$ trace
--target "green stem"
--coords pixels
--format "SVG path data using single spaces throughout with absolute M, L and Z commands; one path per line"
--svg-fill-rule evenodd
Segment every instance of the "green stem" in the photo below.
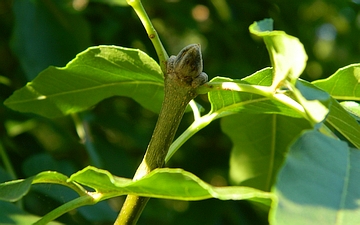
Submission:
M 171 79 L 165 79 L 165 95 L 161 111 L 146 153 L 143 160 L 138 169 L 133 180 L 137 180 L 149 173 L 156 168 L 163 167 L 168 150 L 172 142 L 186 107 L 190 100 L 195 96 L 190 89 L 184 88 L 184 90 L 180 90 L 180 88 L 171 83 L 175 82 Z M 148 199 L 149 198 L 129 195 L 126 200 L 117 220 L 115 223 L 116 225 L 125 224 L 135 224 Z
M 261 95 L 270 99 L 272 99 L 282 103 L 300 114 L 303 118 L 307 120 L 313 125 L 315 123 L 312 119 L 306 112 L 304 108 L 296 101 L 283 93 L 274 93 L 271 87 L 247 84 L 235 82 L 210 82 L 201 86 L 196 90 L 198 94 L 203 94 L 207 93 L 211 91 L 237 91 L 251 93 Z M 168 162 L 178 149 L 190 138 L 199 131 L 205 127 L 209 124 L 214 120 L 228 115 L 233 113 L 223 113 L 224 110 L 220 110 L 215 112 L 211 112 L 201 117 L 193 110 L 194 112 L 195 121 L 190 125 L 187 130 L 182 133 L 173 143 L 170 147 L 169 151 L 166 157 L 165 161 Z M 335 138 L 338 138 L 323 124 L 319 129 L 322 133 L 326 134 Z M 193 109 L 197 106 L 192 106 Z
M 199 119 L 201 116 L 199 109 L 195 101 L 193 100 L 191 100 L 189 104 L 193 112 L 194 117 L 194 121 L 195 120 Z
M 245 92 L 250 93 L 257 94 L 282 103 L 290 108 L 294 109 L 296 111 L 303 117 L 308 120 L 311 124 L 315 124 L 314 123 L 313 119 L 309 117 L 302 105 L 301 105 L 296 101 L 287 95 L 281 92 L 277 93 L 271 86 L 252 85 L 239 82 L 210 82 L 203 85 L 197 89 L 197 94 L 204 94 L 211 91 L 217 91 L 221 90 L 226 91 L 230 91 Z
M 82 196 L 75 199 L 64 204 L 53 210 L 47 214 L 35 223 L 33 224 L 36 225 L 43 225 L 47 224 L 65 213 L 82 206 L 94 204 L 94 203 L 98 202 L 98 200 L 89 195 L 85 195 L 87 196 Z
M 0 140 L 0 155 L 2 159 L 5 169 L 10 175 L 13 180 L 17 178 L 16 175 L 15 171 L 6 152 Z
M 170 147 L 169 151 L 165 159 L 166 164 L 170 159 L 181 146 L 190 138 L 199 131 L 205 127 L 209 124 L 215 119 L 216 119 L 217 113 L 211 113 L 197 119 L 174 141 Z
M 147 14 L 140 0 L 127 0 L 127 2 L 134 10 L 141 21 L 157 53 L 159 59 L 159 63 L 161 68 L 164 74 L 166 71 L 166 63 L 169 57 L 166 51 L 163 46 L 161 41 L 156 31 Z
M 4 147 L 1 140 L 0 141 L 0 158 L 1 158 L 4 165 L 5 169 L 9 174 L 11 179 L 13 180 L 17 179 L 17 177 L 14 169 L 12 164 Z M 20 208 L 22 209 L 23 207 L 23 200 L 21 199 L 15 203 Z
M 206 74 L 202 73 L 202 59 L 199 45 L 189 45 L 182 50 L 178 55 L 171 58 L 168 63 L 164 81 L 164 98 L 158 120 L 154 129 L 154 131 L 143 159 L 134 176 L 133 180 L 138 180 L 149 173 L 153 170 L 164 166 L 167 153 L 172 142 L 186 108 L 190 101 L 197 96 L 196 89 L 208 80 Z M 131 195 L 129 195 L 126 200 L 117 219 L 114 224 L 121 225 L 136 224 L 137 221 L 149 198 Z
M 102 162 L 100 157 L 99 156 L 93 143 L 93 139 L 92 139 L 88 122 L 84 119 L 80 118 L 79 114 L 75 113 L 71 115 L 75 125 L 76 130 L 82 144 L 84 144 L 86 150 L 90 159 L 90 163 L 96 167 L 102 167 Z

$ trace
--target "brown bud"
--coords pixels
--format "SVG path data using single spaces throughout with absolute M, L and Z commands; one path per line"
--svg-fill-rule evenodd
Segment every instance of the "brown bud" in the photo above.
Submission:
M 203 68 L 202 57 L 199 44 L 191 44 L 182 49 L 177 56 L 173 59 L 172 63 L 173 63 L 172 67 L 174 72 L 180 77 L 189 77 L 194 78 L 196 77 L 202 72 Z

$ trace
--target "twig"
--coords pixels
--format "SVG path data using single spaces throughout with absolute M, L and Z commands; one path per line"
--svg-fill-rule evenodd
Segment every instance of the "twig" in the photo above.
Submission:
M 163 167 L 168 150 L 173 140 L 186 107 L 191 100 L 197 96 L 196 88 L 207 82 L 207 75 L 202 72 L 202 59 L 199 45 L 195 44 L 185 47 L 176 57 L 172 55 L 167 64 L 167 70 L 165 76 L 165 95 L 159 117 L 145 155 L 142 162 L 138 168 L 133 180 L 138 180 L 156 168 Z M 146 204 L 149 199 L 144 197 L 129 195 L 126 200 L 114 225 L 136 224 L 139 217 Z

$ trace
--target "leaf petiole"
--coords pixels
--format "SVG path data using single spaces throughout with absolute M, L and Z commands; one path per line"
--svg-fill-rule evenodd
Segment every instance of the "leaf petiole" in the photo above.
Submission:
M 95 199 L 90 195 L 84 195 L 86 196 L 81 196 L 66 203 L 53 210 L 44 216 L 33 225 L 44 225 L 54 220 L 65 213 L 77 208 L 81 207 L 82 206 L 95 204 L 99 201 Z
M 310 122 L 313 126 L 316 123 L 312 119 L 306 112 L 306 111 L 302 105 L 284 93 L 275 91 L 272 87 L 269 86 L 253 85 L 240 82 L 228 82 L 210 82 L 205 84 L 201 86 L 197 89 L 197 93 L 202 94 L 207 93 L 211 91 L 217 91 L 221 90 L 226 91 L 247 92 L 248 93 L 257 94 L 282 103 L 283 104 L 292 109 L 302 116 L 302 117 Z M 165 159 L 167 163 L 170 159 L 183 144 L 195 134 L 216 119 L 232 114 L 233 113 L 222 113 L 221 111 L 211 112 L 201 117 L 197 109 L 196 105 L 191 105 L 194 112 L 194 122 L 173 142 Z M 329 131 L 322 125 L 320 131 Z M 331 135 L 327 134 L 330 136 L 335 136 Z
M 170 159 L 181 146 L 189 139 L 195 134 L 202 129 L 212 122 L 216 117 L 219 114 L 215 113 L 210 113 L 212 114 L 208 114 L 201 117 L 196 118 L 194 122 L 174 141 L 171 145 L 165 159 L 165 163 L 167 163 Z

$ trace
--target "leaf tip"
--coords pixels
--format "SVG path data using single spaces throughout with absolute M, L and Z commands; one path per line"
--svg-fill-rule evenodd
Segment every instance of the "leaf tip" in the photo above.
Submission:
M 250 25 L 249 29 L 251 33 L 255 34 L 257 33 L 269 31 L 273 31 L 273 19 L 269 18 L 267 18 L 260 21 L 256 22 L 255 22 L 251 25 Z

